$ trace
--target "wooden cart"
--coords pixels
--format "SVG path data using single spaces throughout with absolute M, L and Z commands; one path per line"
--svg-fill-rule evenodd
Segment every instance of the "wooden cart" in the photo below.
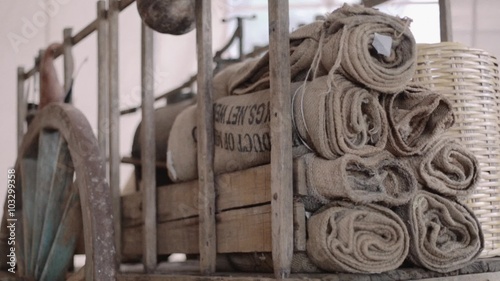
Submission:
M 63 53 L 68 59 L 72 47 L 94 31 L 98 31 L 99 61 L 99 120 L 109 118 L 109 122 L 99 122 L 98 139 L 94 137 L 90 126 L 83 115 L 71 105 L 51 105 L 37 115 L 26 134 L 23 129 L 25 116 L 24 81 L 37 71 L 37 66 L 27 72 L 18 68 L 18 122 L 19 156 L 16 166 L 23 188 L 17 190 L 23 201 L 17 207 L 19 242 L 23 251 L 18 251 L 17 269 L 25 276 L 42 276 L 46 281 L 65 277 L 57 276 L 58 258 L 73 255 L 77 246 L 76 237 L 83 227 L 84 252 L 87 258 L 84 270 L 65 276 L 71 280 L 270 280 L 285 278 L 296 280 L 411 280 L 433 278 L 427 280 L 500 280 L 500 258 L 484 259 L 457 271 L 443 274 L 412 268 L 400 269 L 380 274 L 291 274 L 291 267 L 294 257 L 305 252 L 306 233 L 305 210 L 301 198 L 307 194 L 303 180 L 294 170 L 291 152 L 291 115 L 290 104 L 285 93 L 289 92 L 289 64 L 288 51 L 288 1 L 269 0 L 270 65 L 272 100 L 271 134 L 273 147 L 270 164 L 236 172 L 215 176 L 213 169 L 213 154 L 212 93 L 212 52 L 210 0 L 198 1 L 196 10 L 198 53 L 198 103 L 200 107 L 198 150 L 199 180 L 156 188 L 153 114 L 153 78 L 147 73 L 152 73 L 153 36 L 151 30 L 142 26 L 142 156 L 143 190 L 135 194 L 119 197 L 119 175 L 118 126 L 119 122 L 118 97 L 118 13 L 131 4 L 134 0 L 110 1 L 107 9 L 104 1 L 98 1 L 98 18 L 74 36 L 66 28 Z M 216 271 L 217 262 L 228 253 L 248 253 L 271 262 L 275 274 L 223 272 Z M 157 257 L 179 252 L 199 255 L 199 262 L 159 264 Z M 140 259 L 144 262 L 140 272 L 131 272 L 120 265 L 123 261 Z M 448 1 L 440 1 L 444 39 L 449 39 L 446 17 Z M 109 187 L 105 175 L 106 163 L 102 154 L 109 146 Z M 1 280 L 26 280 L 6 274 Z M 65 71 L 65 86 L 70 84 L 69 71 Z M 71 60 L 65 59 L 65 70 L 71 69 Z M 109 123 L 109 136 L 100 133 L 108 131 L 104 126 Z M 33 191 L 23 186 L 37 187 Z

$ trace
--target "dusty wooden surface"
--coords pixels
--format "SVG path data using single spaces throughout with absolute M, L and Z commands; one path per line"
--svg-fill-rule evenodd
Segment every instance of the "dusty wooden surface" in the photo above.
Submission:
M 290 82 L 289 43 L 289 16 L 288 1 L 268 0 L 269 20 L 269 57 L 271 100 L 271 108 L 272 114 L 270 127 L 271 135 L 271 167 L 272 217 L 272 237 L 274 270 L 277 277 L 285 277 L 289 275 L 292 260 L 293 248 L 293 227 L 292 202 L 293 198 L 292 183 L 292 148 L 291 109 L 291 97 L 289 96 Z
M 364 274 L 292 274 L 288 280 L 319 281 L 403 281 L 415 280 L 436 281 L 495 281 L 500 280 L 500 258 L 492 258 L 494 259 L 479 260 L 473 264 L 457 271 L 446 274 L 426 271 L 422 269 L 414 268 L 410 268 L 400 269 L 380 274 L 362 275 Z M 170 280 L 207 281 L 211 280 L 262 281 L 267 281 L 276 280 L 272 274 L 254 273 L 217 273 L 213 276 L 209 277 L 200 275 L 193 272 L 194 265 L 193 262 L 187 262 L 184 268 L 189 272 L 182 272 L 182 264 L 173 264 L 164 266 L 160 265 L 159 268 L 164 270 L 148 276 L 136 274 L 131 272 L 120 274 L 117 279 L 120 281 L 157 281 Z
M 270 169 L 269 165 L 264 165 L 241 171 L 216 176 L 215 183 L 218 195 L 216 198 L 216 211 L 218 212 L 238 207 L 255 205 L 270 202 Z M 184 218 L 192 217 L 198 215 L 198 180 L 170 185 L 157 188 L 158 208 L 158 222 L 164 222 Z M 122 197 L 122 227 L 134 226 L 142 224 L 142 204 L 140 192 Z
M 200 187 L 198 195 L 199 211 L 199 237 L 200 259 L 200 271 L 205 274 L 209 274 L 215 271 L 216 249 L 215 204 L 215 190 L 213 165 L 214 161 L 214 141 L 213 106 L 212 89 L 213 67 L 212 55 L 211 0 L 206 0 L 202 1 L 196 1 L 195 9 L 198 64 L 197 86 L 198 90 L 198 125 L 197 129 L 198 139 L 197 149 L 198 153 L 198 175 Z

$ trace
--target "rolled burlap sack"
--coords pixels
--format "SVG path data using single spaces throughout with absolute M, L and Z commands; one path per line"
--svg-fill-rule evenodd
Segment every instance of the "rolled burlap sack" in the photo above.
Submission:
M 417 188 L 417 182 L 410 168 L 387 152 L 383 152 L 370 157 L 361 157 L 351 154 L 347 154 L 335 160 L 327 160 L 319 157 L 311 153 L 300 157 L 304 162 L 305 171 L 297 171 L 306 175 L 306 183 L 309 194 L 324 203 L 337 199 L 348 199 L 356 203 L 371 203 L 376 202 L 383 203 L 388 206 L 395 206 L 404 204 L 408 202 L 415 192 Z
M 428 144 L 437 138 L 454 124 L 454 119 L 453 110 L 451 102 L 443 96 L 426 88 L 409 85 L 401 92 L 391 95 L 382 95 L 381 102 L 386 111 L 390 129 L 388 146 L 387 149 L 397 156 L 407 156 L 424 153 L 428 146 Z
M 154 114 L 155 141 L 156 161 L 165 163 L 167 155 L 167 145 L 169 136 L 175 119 L 185 108 L 194 103 L 194 99 L 189 99 L 183 101 L 155 109 Z M 131 154 L 134 159 L 141 159 L 141 138 L 140 140 L 141 121 L 136 130 L 133 139 Z M 159 186 L 165 185 L 171 183 L 166 172 L 166 166 L 162 167 L 156 167 L 156 185 Z M 141 182 L 142 178 L 142 171 L 140 165 L 134 165 L 136 180 Z
M 443 137 L 431 143 L 429 149 L 422 155 L 404 158 L 401 158 L 412 168 L 417 179 L 424 188 L 436 193 L 446 196 L 457 198 L 464 198 L 470 195 L 474 190 L 480 178 L 480 169 L 478 161 L 473 153 L 461 144 L 459 140 Z
M 407 256 L 409 247 L 409 237 L 408 232 L 401 218 L 389 209 L 384 207 L 372 204 L 366 205 L 358 205 L 344 201 L 338 201 L 327 205 L 311 216 L 307 225 L 308 232 L 307 251 L 309 257 L 315 265 L 324 270 L 329 271 L 360 273 L 378 273 L 395 269 L 401 265 Z
M 214 103 L 214 172 L 218 174 L 245 169 L 269 163 L 271 146 L 270 125 L 271 116 L 270 105 L 270 90 L 266 89 L 251 94 L 225 97 L 218 100 Z M 197 107 L 190 107 L 179 115 L 173 125 L 168 145 L 169 150 L 167 164 L 170 176 L 173 181 L 185 181 L 197 178 L 197 146 L 196 141 Z M 308 152 L 306 148 L 294 137 L 293 155 L 298 156 Z M 295 91 L 302 83 L 291 83 L 291 92 Z
M 385 112 L 378 99 L 378 94 L 361 87 L 357 86 L 339 74 L 334 77 L 335 85 L 331 85 L 327 76 L 321 77 L 307 83 L 297 91 L 293 101 L 294 123 L 299 136 L 311 149 L 324 158 L 329 159 L 334 159 L 346 154 L 365 156 L 373 155 L 385 149 L 388 135 L 388 124 Z
M 396 93 L 403 90 L 413 76 L 416 65 L 416 47 L 415 40 L 409 28 L 410 19 L 403 19 L 383 13 L 375 9 L 357 5 L 352 6 L 345 4 L 327 16 L 323 26 L 323 32 L 320 45 L 321 58 L 320 60 L 323 67 L 328 70 L 337 69 L 351 80 L 362 84 L 369 88 L 385 93 Z M 388 39 L 389 55 L 380 54 L 374 45 L 380 36 Z
M 320 37 L 321 23 L 316 23 L 301 27 L 290 34 L 290 77 L 292 82 L 304 81 L 306 78 L 306 73 L 311 67 L 318 45 L 318 41 Z M 269 88 L 270 77 L 269 74 L 269 55 L 267 51 L 262 57 L 256 60 L 251 60 L 246 63 L 245 67 L 239 68 L 235 73 L 230 81 L 229 90 L 230 94 L 239 95 L 246 94 Z M 322 67 L 318 67 L 315 73 L 311 73 L 310 77 L 326 75 L 329 72 Z
M 403 219 L 406 223 L 410 234 L 410 245 L 409 260 L 416 265 L 421 266 L 427 269 L 439 272 L 448 272 L 462 268 L 473 261 L 480 253 L 484 247 L 484 237 L 479 222 L 471 210 L 461 203 L 424 191 L 419 191 L 408 204 L 398 208 L 396 211 Z

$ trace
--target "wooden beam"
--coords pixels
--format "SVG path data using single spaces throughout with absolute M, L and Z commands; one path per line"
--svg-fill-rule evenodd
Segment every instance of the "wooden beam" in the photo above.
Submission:
M 157 224 L 156 217 L 156 154 L 154 118 L 154 38 L 153 31 L 142 22 L 142 34 L 141 38 L 142 44 L 142 69 L 141 73 L 142 79 L 142 122 L 140 134 L 141 146 L 141 162 L 143 189 L 142 193 L 144 226 L 147 231 L 143 232 L 143 261 L 145 270 L 148 274 L 152 272 L 156 269 L 157 263 L 157 239 L 156 230 Z
M 71 34 L 72 34 L 72 28 L 65 28 L 63 31 L 63 49 L 64 71 L 64 93 L 67 94 L 72 84 L 74 65 L 72 50 L 73 46 Z M 68 103 L 72 103 L 71 98 Z
M 197 43 L 198 65 L 198 77 L 197 81 L 198 93 L 198 149 L 198 169 L 200 186 L 198 195 L 200 215 L 199 232 L 200 262 L 200 272 L 207 275 L 215 272 L 216 260 L 216 239 L 215 216 L 215 190 L 213 164 L 214 156 L 213 119 L 212 80 L 213 72 L 212 49 L 211 10 L 211 0 L 206 0 L 202 1 L 196 1 L 196 29 Z
M 23 67 L 18 67 L 17 72 L 17 149 L 21 144 L 24 133 L 24 125 L 27 109 L 26 103 L 26 99 L 24 87 L 25 82 L 24 75 L 25 75 Z
M 451 12 L 450 1 L 448 0 L 439 0 L 440 22 L 440 34 L 441 42 L 449 42 L 453 41 L 452 32 Z
M 108 158 L 109 132 L 108 128 L 109 122 L 107 122 L 109 115 L 109 59 L 108 36 L 108 29 L 106 5 L 106 1 L 102 0 L 97 2 L 97 32 L 98 70 L 98 125 L 97 123 L 98 129 L 97 136 L 99 145 L 99 149 L 104 160 Z M 106 169 L 109 167 L 106 164 Z
M 118 40 L 119 28 L 118 21 L 120 0 L 109 0 L 108 17 L 108 24 L 109 31 L 108 35 L 109 61 L 109 117 L 108 121 L 109 127 L 109 182 L 113 197 L 112 200 L 114 221 L 115 227 L 115 245 L 117 253 L 116 258 L 116 264 L 118 265 L 121 258 L 120 250 L 121 248 L 121 234 L 120 219 L 121 215 L 120 194 L 120 153 L 119 149 L 120 145 L 119 138 L 120 133 L 119 118 L 119 55 Z
M 269 0 L 269 57 L 271 100 L 271 109 L 272 113 L 271 122 L 271 172 L 272 210 L 272 238 L 273 250 L 272 252 L 275 278 L 287 278 L 290 273 L 293 251 L 293 221 L 292 202 L 293 198 L 292 185 L 292 155 L 291 102 L 289 93 L 290 83 L 289 44 L 289 12 L 288 1 Z

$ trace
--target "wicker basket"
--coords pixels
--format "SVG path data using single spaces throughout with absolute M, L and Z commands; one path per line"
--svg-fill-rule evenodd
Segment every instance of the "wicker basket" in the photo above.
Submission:
M 416 83 L 439 91 L 448 97 L 454 105 L 456 121 L 449 134 L 460 139 L 478 158 L 481 168 L 481 180 L 476 191 L 467 203 L 474 211 L 482 225 L 485 235 L 486 245 L 481 257 L 500 256 L 500 84 L 498 65 L 496 58 L 482 50 L 469 48 L 458 43 L 439 43 L 437 44 L 424 44 L 418 45 L 418 64 L 414 78 Z

